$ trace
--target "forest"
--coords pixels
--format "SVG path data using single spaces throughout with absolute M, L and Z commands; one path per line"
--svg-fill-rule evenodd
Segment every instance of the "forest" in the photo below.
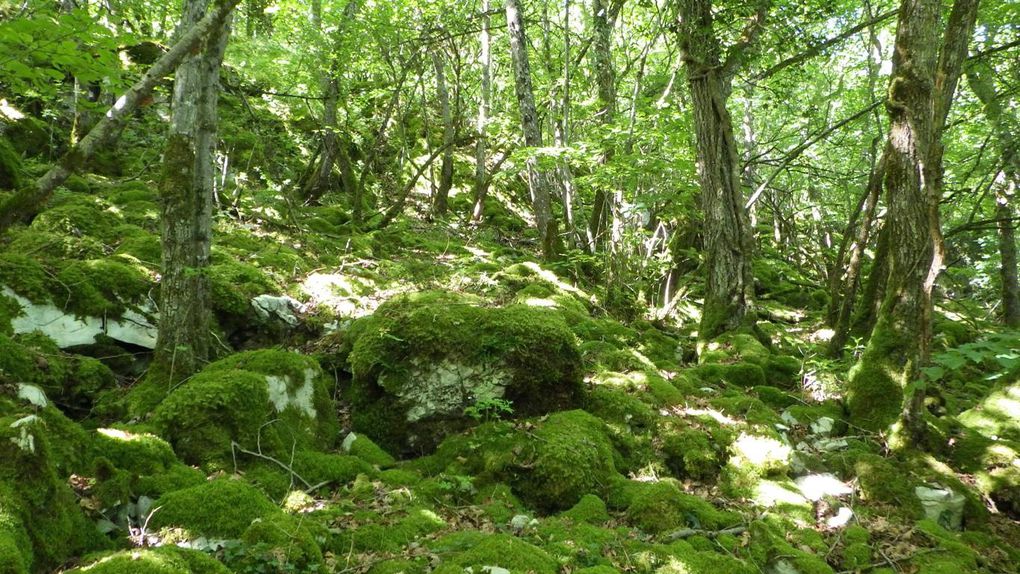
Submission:
M 1020 189 L 1020 2 L 993 0 L 0 0 L 0 574 L 616 574 L 1009 574 L 1020 564 L 1020 286 L 1017 260 Z

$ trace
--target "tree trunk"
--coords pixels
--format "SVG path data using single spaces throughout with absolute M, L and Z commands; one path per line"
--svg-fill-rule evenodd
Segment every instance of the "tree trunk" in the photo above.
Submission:
M 853 244 L 850 248 L 850 255 L 841 281 L 839 271 L 832 273 L 835 279 L 832 283 L 833 291 L 839 290 L 840 296 L 832 306 L 836 308 L 835 319 L 832 324 L 834 333 L 828 344 L 827 354 L 831 357 L 837 358 L 841 356 L 850 330 L 850 323 L 860 283 L 860 274 L 865 250 L 869 241 L 879 199 L 881 194 L 886 161 L 885 152 L 874 167 L 870 175 L 863 208 Z M 841 263 L 837 261 L 836 265 L 841 267 Z
M 592 64 L 597 86 L 598 108 L 597 115 L 602 126 L 612 125 L 616 112 L 616 89 L 611 50 L 612 27 L 608 0 L 594 0 L 592 7 L 593 46 L 592 51 Z M 612 194 L 601 186 L 596 189 L 589 225 L 588 239 L 590 251 L 594 252 L 606 234 L 607 222 L 612 212 Z M 604 165 L 611 161 L 614 151 L 612 146 L 607 143 L 603 145 L 599 164 Z
M 444 149 L 441 162 L 440 177 L 433 203 L 433 211 L 435 216 L 443 216 L 448 209 L 448 199 L 453 180 L 453 144 L 455 140 L 455 127 L 445 75 L 445 62 L 442 54 L 437 50 L 432 52 L 432 57 L 436 75 L 436 86 L 440 107 L 443 126 L 443 143 Z
M 161 206 L 160 220 L 163 256 L 160 304 L 159 332 L 150 376 L 173 383 L 196 373 L 211 356 L 210 309 L 208 278 L 204 273 L 209 264 L 211 240 L 213 189 L 215 174 L 214 162 L 220 70 L 229 34 L 229 18 L 217 33 L 211 34 L 202 51 L 188 57 L 178 69 L 175 80 L 170 128 L 163 160 L 163 171 L 159 187 Z M 181 29 L 187 29 L 204 16 L 210 0 L 188 0 L 183 14 Z
M 525 143 L 528 147 L 539 148 L 543 146 L 541 130 L 539 126 L 533 91 L 529 60 L 527 50 L 528 45 L 518 0 L 505 0 L 505 7 L 515 83 L 515 89 Z M 555 256 L 556 223 L 552 216 L 551 199 L 555 194 L 555 178 L 549 170 L 539 167 L 533 156 L 528 161 L 528 177 L 536 225 L 544 258 L 551 259 Z
M 93 155 L 116 140 L 127 120 L 149 96 L 158 83 L 180 65 L 182 61 L 221 27 L 240 0 L 225 0 L 188 31 L 164 54 L 157 60 L 141 79 L 117 100 L 113 107 L 103 115 L 102 119 L 49 170 L 32 185 L 19 190 L 0 204 L 0 234 L 4 233 L 14 222 L 34 216 L 53 193 L 69 176 L 83 167 Z
M 734 50 L 723 64 L 721 57 L 721 45 L 713 30 L 711 0 L 681 0 L 680 5 L 680 43 L 692 100 L 697 150 L 697 157 L 705 233 L 706 279 L 705 298 L 699 330 L 699 343 L 707 342 L 725 332 L 753 326 L 755 321 L 753 309 L 753 282 L 751 268 L 753 244 L 738 173 L 738 155 L 731 117 L 726 107 L 731 88 L 732 75 L 743 55 Z
M 490 26 L 490 0 L 482 0 L 482 21 L 480 35 L 480 56 L 481 72 L 480 99 L 476 127 L 477 136 L 475 154 L 476 164 L 475 168 L 474 203 L 471 220 L 480 223 L 484 210 L 484 203 L 487 192 L 488 182 L 486 171 L 487 147 L 486 128 L 490 112 L 491 98 L 491 38 L 489 30 Z
M 1001 259 L 1000 276 L 1002 299 L 1002 319 L 1004 324 L 1010 327 L 1020 327 L 1020 283 L 1018 279 L 1016 236 L 1016 211 L 1013 200 L 1020 184 L 1020 138 L 1020 124 L 1015 117 L 1005 112 L 997 96 L 994 84 L 995 71 L 985 62 L 979 59 L 968 64 L 967 75 L 969 85 L 982 104 L 984 113 L 996 136 L 1003 159 L 1003 169 L 1006 180 L 997 191 L 995 216 L 997 220 L 998 244 Z
M 898 434 L 899 446 L 918 444 L 924 437 L 923 403 L 924 388 L 920 369 L 928 362 L 932 337 L 933 289 L 944 259 L 939 214 L 943 174 L 941 136 L 976 18 L 977 0 L 956 0 L 943 39 L 939 43 L 940 0 L 903 0 L 900 9 L 887 105 L 890 122 L 888 150 L 884 181 L 888 207 L 889 277 L 885 296 L 866 350 L 849 378 L 848 407 L 856 425 L 879 430 L 901 419 L 904 431 Z

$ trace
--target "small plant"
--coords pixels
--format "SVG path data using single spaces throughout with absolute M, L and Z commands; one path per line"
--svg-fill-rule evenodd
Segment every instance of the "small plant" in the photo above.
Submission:
M 505 416 L 513 415 L 514 409 L 510 400 L 499 398 L 489 398 L 476 401 L 475 404 L 464 409 L 464 414 L 477 421 L 484 422 L 488 422 L 501 419 Z

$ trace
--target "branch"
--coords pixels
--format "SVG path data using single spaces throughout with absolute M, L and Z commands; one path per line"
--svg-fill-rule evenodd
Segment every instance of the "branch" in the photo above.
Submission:
M 800 53 L 785 59 L 760 73 L 753 78 L 756 80 L 762 80 L 772 76 L 784 69 L 814 57 L 826 49 L 846 39 L 862 30 L 889 19 L 896 15 L 899 10 L 891 10 L 881 14 L 867 21 L 850 28 L 836 36 L 825 40 L 811 47 Z
M 748 530 L 745 526 L 741 525 L 715 531 L 709 530 L 689 528 L 683 528 L 673 531 L 666 535 L 666 539 L 672 541 L 689 538 L 695 536 L 703 536 L 709 538 L 715 538 L 721 535 L 729 534 L 732 535 L 742 534 Z
M 878 100 L 855 114 L 833 125 L 810 138 L 787 153 L 783 160 L 773 173 L 757 188 L 748 200 L 744 207 L 748 209 L 753 205 L 768 186 L 778 177 L 779 173 L 807 149 L 812 145 L 829 134 L 862 117 L 884 103 L 884 100 Z
M 382 220 L 375 228 L 377 230 L 381 229 L 389 225 L 393 221 L 403 208 L 410 193 L 425 170 L 448 148 L 453 146 L 456 142 L 451 142 L 437 147 L 422 165 L 417 167 L 416 172 L 407 183 L 398 196 L 396 201 L 385 214 Z
M 968 60 L 980 59 L 996 53 L 1020 46 L 1020 39 L 1001 45 L 979 52 L 973 54 L 968 57 Z
M 130 115 L 146 102 L 156 85 L 179 66 L 186 57 L 196 52 L 204 41 L 215 31 L 221 28 L 232 10 L 242 0 L 225 0 L 197 23 L 168 51 L 108 110 L 101 120 L 48 171 L 33 184 L 19 190 L 0 205 L 0 234 L 4 233 L 15 221 L 36 214 L 44 203 L 50 198 L 55 188 L 62 184 L 70 175 L 81 169 L 96 152 L 116 140 Z
M 764 26 L 772 4 L 771 0 L 759 0 L 756 12 L 747 22 L 739 40 L 728 49 L 726 57 L 721 67 L 721 77 L 726 78 L 732 78 L 754 48 Z

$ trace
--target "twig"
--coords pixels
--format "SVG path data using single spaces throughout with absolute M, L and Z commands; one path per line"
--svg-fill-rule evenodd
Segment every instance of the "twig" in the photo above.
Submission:
M 710 530 L 689 528 L 682 528 L 667 534 L 666 539 L 672 541 L 689 538 L 695 536 L 704 536 L 708 538 L 715 538 L 722 535 L 729 534 L 734 535 L 741 534 L 747 531 L 747 527 L 742 525 L 732 527 L 714 531 Z
M 239 445 L 236 441 L 231 441 L 232 453 L 236 448 L 236 451 L 265 460 L 272 462 L 284 469 L 303 483 L 307 489 L 311 489 L 312 485 L 297 473 L 289 466 L 275 458 L 261 453 L 245 449 Z

